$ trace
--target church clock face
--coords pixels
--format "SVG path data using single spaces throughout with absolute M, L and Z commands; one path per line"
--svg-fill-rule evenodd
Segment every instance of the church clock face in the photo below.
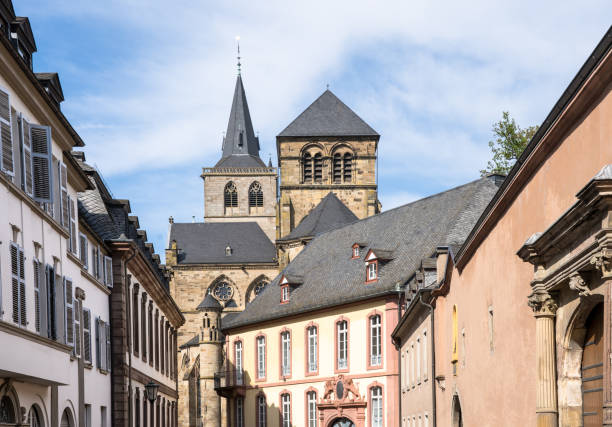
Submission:
M 227 283 L 225 282 L 221 282 L 214 287 L 213 292 L 213 296 L 215 296 L 218 300 L 223 301 L 227 301 L 231 298 L 233 294 L 233 290 L 231 286 Z

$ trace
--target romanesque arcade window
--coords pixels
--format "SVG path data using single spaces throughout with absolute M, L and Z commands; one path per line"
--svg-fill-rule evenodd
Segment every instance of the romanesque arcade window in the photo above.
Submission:
M 338 152 L 333 155 L 332 165 L 332 169 L 333 181 L 335 184 L 346 183 L 350 183 L 352 180 L 353 158 L 352 154 L 348 152 L 343 154 L 343 153 Z
M 224 206 L 227 208 L 233 208 L 238 206 L 238 200 L 237 189 L 234 183 L 230 181 L 226 185 L 224 191 Z
M 303 176 L 303 182 L 308 183 L 312 182 L 312 158 L 310 154 L 309 153 L 305 153 L 302 158 Z
M 322 172 L 323 166 L 323 162 L 322 157 L 320 153 L 316 153 L 313 158 L 314 178 L 314 182 L 317 183 L 321 183 L 323 174 Z
M 249 190 L 249 207 L 263 207 L 263 193 L 261 185 L 259 182 L 255 181 L 250 185 Z

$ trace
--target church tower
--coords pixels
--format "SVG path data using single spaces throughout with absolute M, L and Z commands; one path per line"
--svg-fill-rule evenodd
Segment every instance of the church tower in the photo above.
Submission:
M 277 173 L 270 163 L 267 167 L 259 156 L 259 139 L 254 132 L 242 79 L 240 73 L 237 78 L 227 130 L 223 139 L 222 156 L 214 167 L 203 168 L 202 177 L 204 181 L 204 201 L 205 222 L 257 222 L 270 240 L 275 240 Z
M 381 208 L 377 193 L 376 169 L 377 149 L 380 135 L 328 89 L 277 136 L 277 150 L 279 166 L 281 171 L 280 194 L 277 221 L 277 241 L 287 237 L 313 209 L 331 192 L 360 219 L 379 213 Z

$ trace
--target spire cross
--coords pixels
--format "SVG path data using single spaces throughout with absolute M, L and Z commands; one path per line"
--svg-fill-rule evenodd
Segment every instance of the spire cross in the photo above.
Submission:
M 240 59 L 241 61 L 240 50 L 239 42 L 240 40 L 240 36 L 236 36 L 237 46 L 237 61 L 238 59 L 237 65 L 238 75 L 241 75 L 241 64 Z

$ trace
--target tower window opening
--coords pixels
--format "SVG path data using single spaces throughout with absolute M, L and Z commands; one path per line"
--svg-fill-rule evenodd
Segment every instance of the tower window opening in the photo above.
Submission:
M 249 189 L 249 207 L 263 207 L 263 193 L 261 185 L 259 182 L 253 182 Z
M 303 182 L 308 183 L 312 182 L 312 159 L 310 154 L 309 153 L 305 153 L 303 157 Z
M 237 189 L 234 183 L 230 181 L 230 182 L 226 184 L 224 192 L 224 207 L 238 207 Z
M 322 157 L 320 153 L 318 153 L 314 155 L 314 182 L 317 183 L 321 183 L 322 181 L 322 172 L 323 166 Z
M 336 153 L 333 158 L 333 182 L 338 184 L 341 183 L 342 175 L 342 159 L 340 154 Z
M 349 153 L 345 153 L 343 159 L 343 169 L 344 174 L 343 178 L 345 183 L 351 182 L 352 176 L 352 155 Z

